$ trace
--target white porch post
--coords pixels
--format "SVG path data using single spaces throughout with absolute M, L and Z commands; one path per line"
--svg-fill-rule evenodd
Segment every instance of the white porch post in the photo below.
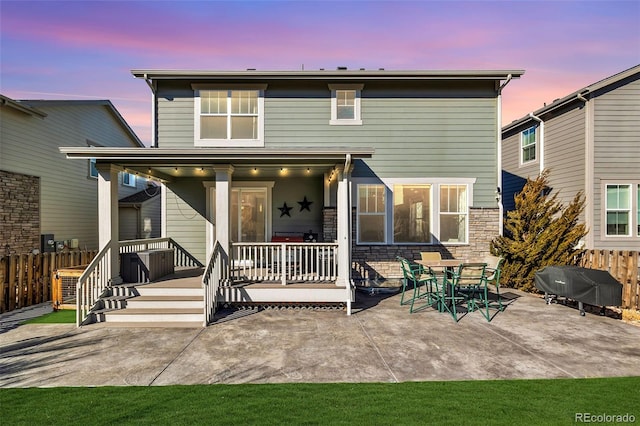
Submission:
M 336 284 L 346 286 L 347 290 L 347 315 L 351 314 L 352 291 L 351 285 L 351 207 L 349 186 L 350 180 L 350 170 L 345 170 L 344 167 L 337 168 L 338 173 L 337 198 L 337 231 L 338 253 L 338 274 Z
M 111 284 L 118 284 L 122 282 L 120 275 L 119 256 L 119 234 L 118 191 L 118 177 L 119 167 L 112 165 L 98 166 L 98 225 L 99 247 L 101 251 L 106 245 L 110 244 L 111 248 L 109 267 L 107 274 Z
M 230 254 L 231 229 L 230 216 L 230 206 L 232 186 L 232 176 L 234 169 L 232 165 L 223 165 L 214 167 L 216 184 L 215 189 L 215 233 L 216 238 L 226 253 Z

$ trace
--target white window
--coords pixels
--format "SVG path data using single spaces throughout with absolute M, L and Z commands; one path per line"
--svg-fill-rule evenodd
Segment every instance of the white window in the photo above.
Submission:
M 451 243 L 466 242 L 468 223 L 467 185 L 440 185 L 440 233 L 439 238 L 442 243 Z
M 395 184 L 393 192 L 393 216 L 394 232 L 393 239 L 394 243 L 431 243 L 430 215 L 431 197 L 431 185 L 426 184 L 414 185 Z
M 96 165 L 96 160 L 95 158 L 91 158 L 90 160 L 89 158 L 89 177 L 93 178 L 97 178 L 98 176 L 98 171 Z
M 331 114 L 330 125 L 362 125 L 361 114 L 361 91 L 364 85 L 355 85 L 333 84 L 328 86 L 331 91 Z
M 608 184 L 606 187 L 606 198 L 605 202 L 606 218 L 606 236 L 631 236 L 631 185 L 627 184 Z
M 476 179 L 458 178 L 428 179 L 421 178 L 391 178 L 382 179 L 382 183 L 371 183 L 371 179 L 354 179 L 357 190 L 357 244 L 430 244 L 440 242 L 446 245 L 468 244 L 469 216 L 469 201 L 473 197 L 472 189 Z
M 241 242 L 263 242 L 267 241 L 267 188 L 238 188 L 232 190 L 231 201 L 231 237 L 232 241 Z
M 521 164 L 531 162 L 536 160 L 536 151 L 537 143 L 536 139 L 537 131 L 536 133 L 537 126 L 535 126 L 524 130 L 521 134 Z
M 135 187 L 136 185 L 136 176 L 132 174 L 124 172 L 122 174 L 122 185 L 131 187 Z
M 386 199 L 385 194 L 386 188 L 384 185 L 376 184 L 372 185 L 366 184 L 358 186 L 357 211 L 357 228 L 358 242 L 363 243 L 384 243 L 386 240 L 385 236 L 386 212 Z
M 229 88 L 195 88 L 195 115 L 194 130 L 195 146 L 226 147 L 264 146 L 263 136 L 264 132 L 264 90 L 255 86 L 247 87 Z
M 640 184 L 638 184 L 636 201 L 637 211 L 637 220 L 636 224 L 637 230 L 637 236 L 640 237 Z

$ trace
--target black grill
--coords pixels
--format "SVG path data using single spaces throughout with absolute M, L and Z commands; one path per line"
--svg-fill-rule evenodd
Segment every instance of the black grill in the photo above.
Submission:
M 620 306 L 622 302 L 622 285 L 606 271 L 584 268 L 576 266 L 548 266 L 535 273 L 535 286 L 548 295 L 560 296 L 578 301 L 581 315 L 584 315 L 583 303 L 601 306 Z

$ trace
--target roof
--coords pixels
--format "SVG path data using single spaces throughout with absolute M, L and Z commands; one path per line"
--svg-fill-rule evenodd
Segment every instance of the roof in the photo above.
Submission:
M 20 111 L 29 115 L 34 115 L 43 118 L 47 116 L 47 114 L 20 101 L 14 100 L 5 96 L 0 94 L 0 105 L 10 107 L 16 110 Z
M 463 80 L 469 79 L 502 80 L 509 78 L 518 78 L 524 74 L 524 70 L 386 70 L 382 69 L 374 70 L 361 69 L 357 70 L 351 70 L 341 67 L 335 70 L 265 71 L 250 69 L 243 71 L 182 70 L 166 70 L 140 69 L 131 71 L 134 77 L 149 80 L 172 80 L 179 79 L 202 80 L 258 80 L 262 79 L 269 80 L 323 80 L 330 79 L 363 81 L 370 80 Z
M 110 100 L 22 100 L 19 102 L 32 106 L 82 106 L 86 105 L 93 106 L 105 106 L 108 110 L 116 119 L 121 125 L 126 132 L 140 148 L 145 146 L 133 130 L 115 107 Z
M 191 176 L 203 176 L 212 166 L 231 164 L 235 170 L 234 175 L 249 174 L 258 167 L 266 171 L 282 170 L 291 167 L 303 167 L 314 175 L 338 164 L 362 158 L 370 158 L 374 152 L 374 148 L 352 147 L 308 147 L 269 148 L 187 148 L 182 149 L 172 148 L 125 148 L 103 147 L 60 147 L 59 150 L 69 159 L 95 159 L 97 163 L 115 164 L 125 171 L 141 175 L 153 180 L 168 181 L 191 172 Z
M 148 188 L 123 198 L 119 200 L 119 203 L 124 204 L 140 204 L 145 202 L 159 195 L 161 191 L 159 187 L 155 186 L 150 189 Z
M 586 99 L 595 96 L 597 92 L 617 84 L 628 78 L 640 76 L 640 64 L 604 79 L 582 88 L 562 98 L 557 99 L 549 105 L 546 105 L 510 123 L 502 128 L 502 132 L 507 132 L 528 122 L 534 119 L 530 115 L 541 116 L 576 101 L 582 102 Z

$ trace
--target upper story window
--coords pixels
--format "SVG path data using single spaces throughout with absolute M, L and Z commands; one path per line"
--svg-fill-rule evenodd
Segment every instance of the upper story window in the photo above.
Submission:
M 622 185 L 618 184 L 608 184 L 605 189 L 606 193 L 605 207 L 606 211 L 606 236 L 631 236 L 631 185 L 627 184 Z
M 332 84 L 328 86 L 331 91 L 331 116 L 330 125 L 362 125 L 361 114 L 361 91 L 364 85 L 336 84 Z
M 194 132 L 195 146 L 210 147 L 227 147 L 264 146 L 264 90 L 265 86 L 250 85 L 227 88 L 211 86 L 195 86 L 195 113 Z
M 536 126 L 524 130 L 521 134 L 521 164 L 528 163 L 536 160 L 537 135 Z
M 136 185 L 136 176 L 130 173 L 124 172 L 122 174 L 122 185 L 124 186 L 135 187 Z
M 90 158 L 89 161 L 89 177 L 93 178 L 97 178 L 98 176 L 98 171 L 96 165 L 96 159 L 94 158 Z

